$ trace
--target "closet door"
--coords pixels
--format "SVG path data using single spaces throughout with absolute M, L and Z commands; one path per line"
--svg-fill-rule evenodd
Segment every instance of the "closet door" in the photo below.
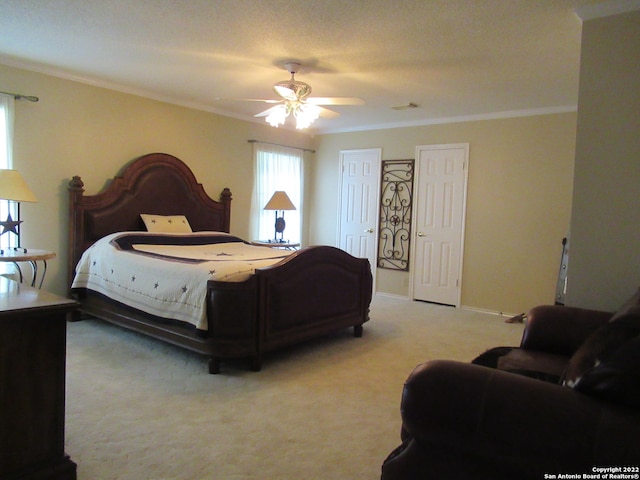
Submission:
M 436 303 L 456 306 L 460 305 L 462 262 L 468 164 L 468 144 L 420 146 L 416 147 L 416 188 L 413 225 L 412 229 L 414 237 L 413 252 L 412 298 Z
M 371 265 L 372 271 L 375 271 L 377 246 L 379 182 L 381 159 L 381 148 L 345 150 L 340 152 L 340 206 L 338 232 L 338 247 L 354 256 L 368 259 Z

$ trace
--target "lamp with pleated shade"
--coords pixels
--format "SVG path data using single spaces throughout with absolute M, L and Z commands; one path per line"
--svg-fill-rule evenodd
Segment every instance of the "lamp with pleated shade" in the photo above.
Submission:
M 20 234 L 20 225 L 22 221 L 20 217 L 20 202 L 37 202 L 36 197 L 29 188 L 21 175 L 17 170 L 7 169 L 0 169 L 0 199 L 16 202 L 17 206 L 17 219 L 13 220 L 10 212 L 6 221 L 0 221 L 0 226 L 2 226 L 2 232 L 0 232 L 0 236 L 8 232 L 13 232 L 17 237 L 17 246 L 21 247 Z
M 288 196 L 285 191 L 276 191 L 264 208 L 264 210 L 275 210 L 275 223 L 274 242 L 279 243 L 284 243 L 283 234 L 286 224 L 284 220 L 284 210 L 297 210 Z M 278 211 L 282 211 L 282 216 L 278 218 Z M 280 239 L 278 239 L 278 233 L 280 233 Z

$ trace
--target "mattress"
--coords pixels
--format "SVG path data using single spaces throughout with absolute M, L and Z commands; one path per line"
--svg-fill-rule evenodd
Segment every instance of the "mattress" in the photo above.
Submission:
M 201 232 L 186 234 L 167 234 L 140 232 L 118 232 L 100 239 L 84 252 L 76 268 L 72 289 L 89 289 L 131 307 L 156 316 L 187 322 L 202 330 L 207 330 L 206 303 L 207 280 L 241 282 L 250 278 L 257 269 L 274 265 L 294 252 L 250 245 L 239 238 L 222 232 Z

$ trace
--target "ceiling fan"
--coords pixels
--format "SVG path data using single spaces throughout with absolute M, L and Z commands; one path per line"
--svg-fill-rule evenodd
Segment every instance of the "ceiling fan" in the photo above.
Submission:
M 301 129 L 309 127 L 318 117 L 333 118 L 338 117 L 339 113 L 324 107 L 323 105 L 361 105 L 365 103 L 363 99 L 356 97 L 310 97 L 312 89 L 310 85 L 294 78 L 300 67 L 300 63 L 291 61 L 284 64 L 291 75 L 291 79 L 278 82 L 273 86 L 274 92 L 279 96 L 280 100 L 254 99 L 244 99 L 248 101 L 257 101 L 267 103 L 278 104 L 253 116 L 258 117 L 266 117 L 266 122 L 275 127 L 285 123 L 286 118 L 292 114 L 296 120 L 296 128 Z

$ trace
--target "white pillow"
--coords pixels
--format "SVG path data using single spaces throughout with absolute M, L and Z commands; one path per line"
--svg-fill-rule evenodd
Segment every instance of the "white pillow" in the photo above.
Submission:
M 168 216 L 148 214 L 140 214 L 141 217 L 146 227 L 148 232 L 159 233 L 191 233 L 192 230 L 188 221 L 184 215 L 174 215 Z

